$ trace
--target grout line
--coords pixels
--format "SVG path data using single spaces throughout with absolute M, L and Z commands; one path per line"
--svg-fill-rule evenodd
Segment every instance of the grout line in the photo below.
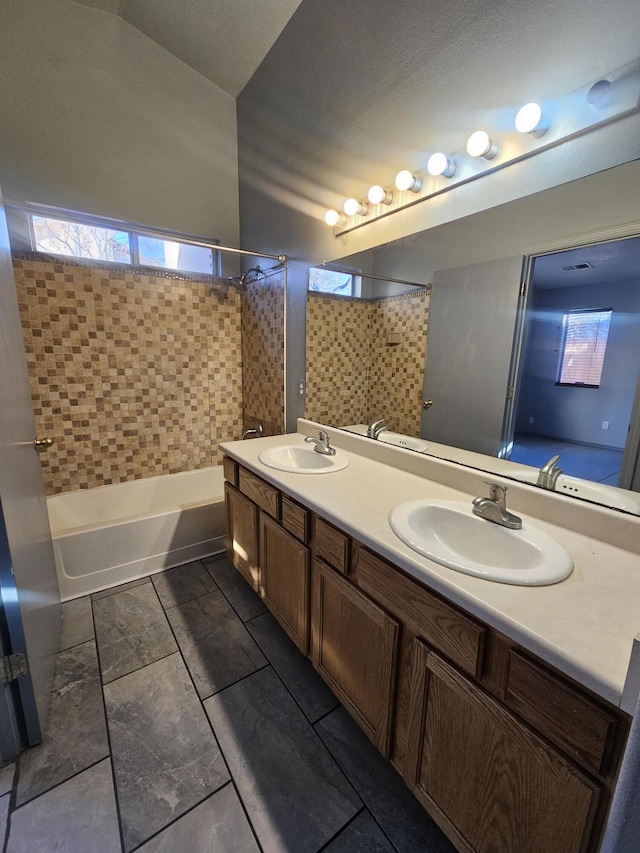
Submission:
M 330 715 L 340 708 L 343 707 L 339 700 L 335 696 L 337 704 L 332 708 L 324 713 L 314 721 L 308 720 L 314 728 L 318 724 L 324 720 Z
M 94 767 L 98 764 L 110 758 L 110 754 L 108 753 L 79 770 L 61 780 L 45 790 L 42 791 L 19 805 L 15 805 L 11 812 L 12 813 L 22 810 L 26 806 L 30 805 L 47 794 L 64 784 L 70 781 L 80 775 L 84 772 Z M 17 794 L 17 785 L 16 787 L 16 796 Z
M 364 803 L 361 808 L 341 827 L 322 845 L 316 853 L 322 853 L 363 813 L 366 809 Z
M 102 688 L 107 687 L 128 676 L 156 663 L 169 657 L 177 653 L 178 649 L 174 649 L 174 650 L 152 661 L 149 661 L 131 670 L 108 681 L 104 682 L 101 680 L 101 684 Z M 100 673 L 101 679 L 102 679 L 102 673 Z
M 62 654 L 77 648 L 82 645 L 86 644 L 86 643 L 91 641 L 95 641 L 95 633 L 94 635 L 80 642 L 74 644 L 63 649 L 58 649 L 57 655 Z

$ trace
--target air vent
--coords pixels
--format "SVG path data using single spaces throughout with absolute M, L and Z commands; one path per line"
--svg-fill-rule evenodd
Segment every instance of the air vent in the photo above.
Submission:
M 574 265 L 566 266 L 561 267 L 562 271 L 569 271 L 578 270 L 591 269 L 592 265 L 588 262 L 582 262 Z

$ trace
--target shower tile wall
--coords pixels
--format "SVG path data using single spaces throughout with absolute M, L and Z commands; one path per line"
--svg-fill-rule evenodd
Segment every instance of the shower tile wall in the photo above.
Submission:
M 276 435 L 284 432 L 284 336 L 285 272 L 281 271 L 249 284 L 242 298 L 242 349 L 243 415 L 244 429 L 252 428 L 261 422 L 266 435 Z
M 307 301 L 307 417 L 320 422 L 341 425 L 369 422 L 378 417 L 386 416 L 388 428 L 410 435 L 419 435 L 430 296 L 426 290 L 378 300 L 348 299 L 310 292 Z M 399 344 L 390 346 L 392 333 L 399 336 Z
M 117 270 L 15 255 L 14 266 L 38 437 L 53 436 L 56 444 L 41 455 L 47 494 L 51 494 L 220 464 L 219 442 L 240 437 L 242 426 L 241 295 L 225 284 L 216 285 L 143 272 Z

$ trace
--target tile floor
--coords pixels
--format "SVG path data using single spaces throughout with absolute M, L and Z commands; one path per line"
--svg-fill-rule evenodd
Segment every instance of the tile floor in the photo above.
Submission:
M 545 464 L 553 455 L 559 454 L 561 458 L 559 464 L 565 474 L 609 485 L 617 486 L 622 460 L 623 451 L 568 442 L 548 437 L 520 433 L 515 436 L 512 452 L 510 457 L 511 461 L 526 464 L 538 468 Z
M 21 755 L 16 765 L 0 768 L 0 850 L 13 853 L 287 853 L 454 853 L 451 845 L 418 804 L 391 766 L 384 761 L 227 559 L 199 561 L 64 604 L 65 618 L 48 725 L 43 743 Z

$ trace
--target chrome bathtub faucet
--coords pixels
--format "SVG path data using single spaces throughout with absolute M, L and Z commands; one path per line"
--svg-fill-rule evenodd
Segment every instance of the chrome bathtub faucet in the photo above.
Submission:
M 473 513 L 482 518 L 510 529 L 522 529 L 522 519 L 508 511 L 506 507 L 506 496 L 507 488 L 491 481 L 484 481 L 489 487 L 489 497 L 478 497 L 473 500 Z
M 319 437 L 312 436 L 308 436 L 304 439 L 306 443 L 314 443 L 315 445 L 314 450 L 321 454 L 331 456 L 335 455 L 335 448 L 331 447 L 330 444 L 328 434 L 323 430 L 319 430 Z

